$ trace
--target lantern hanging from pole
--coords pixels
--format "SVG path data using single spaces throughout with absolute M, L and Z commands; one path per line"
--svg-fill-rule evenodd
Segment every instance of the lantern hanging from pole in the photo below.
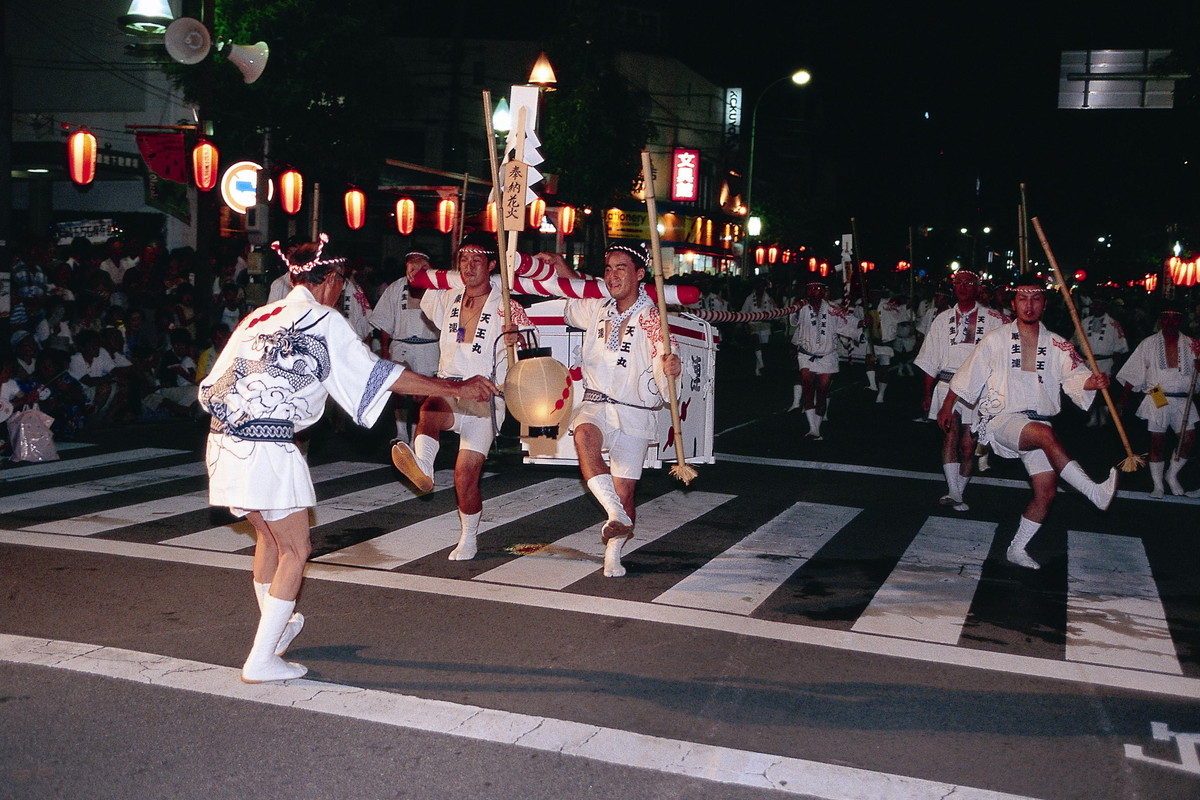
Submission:
M 97 139 L 90 131 L 81 128 L 68 137 L 68 157 L 69 173 L 72 181 L 78 185 L 83 186 L 89 185 L 95 179 L 97 148 Z
M 366 200 L 365 195 L 360 189 L 352 188 L 345 193 L 344 202 L 347 226 L 352 230 L 359 230 L 365 225 L 365 208 Z
M 1181 262 L 1178 271 L 1178 276 L 1174 280 L 1176 286 L 1189 288 L 1195 285 L 1198 279 L 1198 270 L 1200 270 L 1200 257 L 1192 261 L 1187 261 Z
M 448 234 L 454 231 L 457 212 L 457 204 L 455 200 L 451 198 L 447 198 L 440 201 L 437 209 L 436 226 L 440 233 Z
M 407 235 L 411 234 L 415 226 L 415 203 L 412 198 L 402 197 L 396 201 L 395 208 L 396 225 L 399 233 L 403 235 Z
M 768 249 L 767 254 L 768 262 L 771 264 L 776 264 L 779 254 L 779 248 L 775 245 L 771 245 Z
M 219 153 L 216 147 L 209 141 L 205 139 L 200 139 L 192 150 L 192 159 L 193 175 L 196 187 L 201 191 L 210 191 L 216 186 L 218 181 Z
M 303 178 L 301 173 L 294 169 L 288 169 L 280 175 L 280 193 L 282 209 L 289 215 L 295 215 L 300 211 L 303 200 Z
M 551 349 L 547 347 L 520 351 L 517 355 L 517 360 L 509 370 L 504 385 L 505 408 L 518 420 L 529 427 L 529 436 L 549 436 L 556 439 L 559 424 L 573 409 L 573 383 L 566 367 L 551 356 Z
M 536 198 L 529 206 L 528 217 L 531 228 L 535 230 L 540 228 L 545 215 L 546 204 L 542 198 Z
M 496 233 L 498 228 L 497 215 L 497 205 L 495 201 L 489 201 L 486 206 L 485 210 L 484 227 L 485 231 L 492 233 Z
M 564 205 L 560 208 L 559 215 L 559 229 L 564 236 L 569 236 L 574 233 L 576 218 L 576 212 L 573 206 L 568 205 Z
M 754 252 L 755 263 L 761 266 L 764 262 L 766 257 L 766 248 L 763 246 L 757 246 Z

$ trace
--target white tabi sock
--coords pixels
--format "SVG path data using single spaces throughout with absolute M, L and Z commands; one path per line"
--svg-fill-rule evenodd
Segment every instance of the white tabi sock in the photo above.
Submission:
M 623 536 L 607 540 L 604 559 L 604 573 L 605 577 L 620 577 L 625 575 L 626 571 L 621 562 L 621 555 L 624 544 L 626 540 Z
M 477 553 L 477 536 L 482 512 L 477 512 L 473 514 L 466 514 L 459 510 L 461 532 L 457 547 L 448 556 L 448 560 L 471 560 Z
M 814 409 L 806 409 L 805 414 L 809 424 L 809 430 L 805 436 L 818 439 L 821 437 L 820 430 L 822 419 Z
M 252 648 L 242 669 L 241 680 L 247 683 L 259 683 L 289 680 L 302 677 L 308 669 L 298 664 L 283 661 L 275 652 L 283 632 L 294 610 L 295 602 L 282 600 L 267 593 L 263 598 L 261 616 Z
M 396 439 L 405 442 L 410 442 L 410 437 L 407 420 L 401 419 L 396 419 Z
M 961 468 L 961 464 L 957 462 L 943 463 L 943 470 L 948 488 L 948 492 L 941 500 L 949 499 L 956 503 L 962 502 L 963 498 L 959 487 L 958 478 Z M 949 506 L 952 503 L 942 503 Z
M 756 349 L 755 353 L 756 371 L 756 375 L 759 375 L 764 367 L 762 352 Z
M 632 530 L 633 523 L 623 506 L 616 491 L 611 473 L 603 473 L 594 476 L 587 481 L 587 487 L 594 497 L 598 500 L 608 516 L 608 520 L 603 527 L 602 538 L 606 540 L 615 537 L 623 539 L 625 534 Z
M 876 374 L 875 370 L 868 370 L 866 373 L 868 384 L 867 388 L 871 391 L 878 391 L 878 386 L 876 382 Z
M 423 474 L 432 477 L 434 470 L 434 464 L 440 448 L 439 440 L 424 434 L 420 434 L 415 439 L 413 447 L 414 456 Z
M 884 383 L 879 385 L 877 392 L 876 401 L 874 401 L 878 404 L 884 402 L 884 396 L 887 389 L 887 385 L 888 384 Z
M 1183 497 L 1186 493 L 1178 479 L 1179 473 L 1188 460 L 1171 458 L 1168 463 L 1166 469 L 1166 480 L 1167 486 L 1174 495 Z
M 1165 494 L 1164 485 L 1164 480 L 1165 462 L 1157 461 L 1152 461 L 1148 464 L 1153 486 L 1151 493 L 1151 497 L 1158 499 L 1163 498 Z
M 790 411 L 800 408 L 802 400 L 802 387 L 799 385 L 793 385 L 793 400 L 791 406 L 787 409 Z
M 1069 485 L 1075 488 L 1101 510 L 1105 510 L 1111 503 L 1116 491 L 1117 473 L 1115 468 L 1111 469 L 1107 479 L 1103 484 L 1093 482 L 1076 461 L 1071 461 L 1062 469 L 1061 476 Z
M 418 434 L 412 446 L 402 441 L 393 442 L 391 452 L 392 460 L 395 467 L 411 481 L 421 494 L 433 490 L 433 466 L 440 446 L 438 440 L 424 434 Z
M 1034 522 L 1022 516 L 1016 533 L 1012 542 L 1007 550 L 1006 556 L 1009 561 L 1019 566 L 1035 570 L 1040 568 L 1040 564 L 1028 555 L 1025 548 L 1041 527 L 1041 523 Z
M 275 650 L 276 655 L 283 655 L 297 635 L 302 631 L 305 621 L 304 616 L 298 612 L 294 612 L 289 618 Z M 269 594 L 270 584 L 253 581 L 257 602 L 261 614 L 265 597 Z
M 969 511 L 969 506 L 964 502 L 965 490 L 970 480 L 970 476 L 965 476 L 960 473 L 955 478 L 955 485 L 958 495 L 958 501 L 953 507 L 955 511 L 962 512 Z

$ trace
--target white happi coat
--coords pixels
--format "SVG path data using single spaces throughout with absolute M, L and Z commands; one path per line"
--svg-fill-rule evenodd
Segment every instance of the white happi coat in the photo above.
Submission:
M 999 327 L 984 335 L 950 381 L 950 389 L 965 402 L 974 405 L 978 418 L 972 428 L 984 444 L 993 445 L 997 454 L 1010 458 L 1018 455 L 996 445 L 988 429 L 992 419 L 1003 414 L 1031 412 L 1046 420 L 1061 411 L 1061 394 L 1065 393 L 1080 407 L 1086 410 L 1094 400 L 1095 391 L 1083 389 L 1091 373 L 1072 343 L 1052 332 L 1040 323 L 1035 372 L 1022 375 L 1021 365 L 1022 357 L 1018 323 L 1014 322 Z
M 799 348 L 798 362 L 801 369 L 810 368 L 815 372 L 834 373 L 838 371 L 837 354 L 837 337 L 842 336 L 857 342 L 863 334 L 857 322 L 846 309 L 823 300 L 815 310 L 810 303 L 806 303 L 789 317 L 789 321 L 795 328 L 790 342 Z
M 1128 342 L 1122 326 L 1108 314 L 1088 316 L 1082 320 L 1081 324 L 1100 372 L 1112 373 L 1114 355 L 1129 352 Z M 1074 335 L 1073 340 L 1077 345 L 1081 344 L 1078 332 Z
M 618 349 L 608 350 L 605 329 L 611 310 L 615 312 L 615 299 L 601 299 L 568 299 L 565 304 L 564 317 L 568 325 L 584 330 L 581 363 L 584 392 L 597 392 L 617 402 L 597 401 L 603 405 L 605 422 L 629 436 L 650 440 L 655 437 L 655 411 L 668 401 L 669 389 L 662 362 L 665 351 L 658 308 L 650 304 L 623 322 Z M 596 401 L 585 401 L 580 407 L 594 413 Z
M 439 354 L 439 330 L 421 309 L 419 301 L 411 297 L 408 281 L 402 277 L 392 283 L 385 289 L 368 318 L 371 325 L 390 336 L 389 355 L 391 359 L 425 375 L 433 375 L 438 368 Z
M 253 510 L 288 509 L 315 505 L 315 493 L 305 458 L 294 442 L 294 435 L 319 421 L 330 396 L 358 423 L 368 428 L 376 421 L 390 396 L 389 389 L 404 370 L 401 366 L 374 356 L 337 310 L 318 303 L 306 286 L 298 285 L 281 301 L 254 310 L 238 325 L 199 389 L 199 401 L 212 416 L 206 456 L 210 481 L 210 504 Z
M 1147 392 L 1157 385 L 1167 396 L 1167 405 L 1159 409 L 1149 395 L 1145 396 L 1135 412 L 1139 418 L 1156 423 L 1153 427 L 1166 431 L 1168 422 L 1173 420 L 1177 430 L 1186 430 L 1197 418 L 1195 408 L 1188 409 L 1188 418 L 1184 418 L 1184 406 L 1193 378 L 1194 360 L 1200 357 L 1200 341 L 1180 333 L 1177 347 L 1177 367 L 1168 367 L 1163 334 L 1159 332 L 1142 340 L 1117 374 L 1117 380 L 1130 385 L 1134 391 Z
M 1003 316 L 976 302 L 973 310 L 963 313 L 956 304 L 940 313 L 933 319 L 914 363 L 921 370 L 936 379 L 929 414 L 929 419 L 935 419 L 949 389 L 949 381 L 982 339 L 985 334 L 1006 324 Z M 973 410 L 955 405 L 965 422 L 973 422 Z
M 491 291 L 485 302 L 472 339 L 468 341 L 459 341 L 459 321 L 465 292 L 463 288 L 440 290 L 427 290 L 421 299 L 420 308 L 439 331 L 439 361 L 437 375 L 444 378 L 465 379 L 478 375 L 492 379 L 498 385 L 502 384 L 507 374 L 507 358 L 502 345 L 497 343 L 502 337 L 504 318 L 501 309 L 502 296 L 497 279 L 493 277 Z M 534 326 L 521 305 L 510 298 L 510 314 L 512 321 L 518 328 L 529 329 Z

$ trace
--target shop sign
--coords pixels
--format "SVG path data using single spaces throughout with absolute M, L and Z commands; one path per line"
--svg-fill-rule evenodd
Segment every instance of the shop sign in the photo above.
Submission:
M 672 154 L 671 187 L 671 200 L 678 202 L 694 201 L 698 199 L 699 163 L 700 151 L 695 149 L 675 148 Z
M 607 235 L 611 238 L 649 239 L 648 215 L 645 211 L 627 211 L 619 209 L 609 209 L 606 214 L 606 221 Z

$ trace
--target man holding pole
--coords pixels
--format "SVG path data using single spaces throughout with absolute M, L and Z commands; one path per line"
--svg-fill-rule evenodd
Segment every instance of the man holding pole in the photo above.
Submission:
M 611 298 L 566 300 L 564 315 L 567 325 L 585 330 L 581 355 L 584 395 L 570 426 L 584 482 L 608 515 L 600 536 L 605 545 L 604 576 L 617 578 L 626 574 L 620 556 L 625 542 L 632 537 L 635 518 L 635 494 L 650 440 L 655 436 L 655 412 L 663 406 L 671 391 L 668 382 L 679 378 L 682 366 L 678 355 L 666 352 L 659 311 L 643 286 L 648 264 L 646 248 L 617 243 L 606 249 L 604 281 Z M 581 278 L 558 253 L 538 256 L 554 263 L 558 277 Z M 607 449 L 608 464 L 602 454 Z
M 1198 414 L 1192 402 L 1197 370 L 1200 365 L 1200 342 L 1179 332 L 1183 317 L 1181 305 L 1167 305 L 1160 313 L 1160 332 L 1143 339 L 1117 374 L 1117 380 L 1125 385 L 1119 409 L 1123 412 L 1131 391 L 1144 392 L 1145 396 L 1136 411 L 1137 417 L 1146 420 L 1150 436 L 1149 468 L 1153 484 L 1151 497 L 1164 498 L 1164 471 L 1167 485 L 1175 496 L 1186 494 L 1177 477 L 1189 458 Z M 1173 428 L 1178 437 L 1178 445 L 1167 467 L 1164 452 L 1167 432 Z M 1187 495 L 1200 496 L 1200 491 Z
M 491 274 L 499 262 L 496 240 L 488 234 L 475 233 L 465 236 L 458 251 L 458 269 L 464 285 L 462 289 L 427 290 L 421 300 L 421 309 L 439 331 L 439 353 L 438 378 L 462 381 L 477 376 L 489 377 L 497 385 L 503 385 L 508 366 L 507 357 L 498 343 L 502 335 L 505 346 L 519 343 L 518 329 L 534 327 L 520 304 L 509 299 L 509 322 L 506 326 L 501 287 L 493 283 Z M 489 402 L 430 396 L 423 402 L 411 447 L 401 440 L 392 442 L 392 463 L 423 493 L 433 489 L 434 463 L 440 447 L 440 433 L 451 430 L 461 436 L 453 475 L 461 529 L 458 545 L 448 556 L 450 560 L 471 560 L 477 553 L 477 538 L 482 509 L 480 482 L 484 463 L 505 412 L 503 401 L 496 397 L 494 411 Z
M 1104 483 L 1094 483 L 1078 463 L 1069 457 L 1049 422 L 1061 409 L 1060 394 L 1064 392 L 1085 411 L 1094 400 L 1095 392 L 1110 385 L 1109 375 L 1090 373 L 1073 345 L 1041 324 L 1047 301 L 1043 279 L 1028 273 L 1017 279 L 1013 301 L 1016 320 L 985 335 L 951 380 L 936 421 L 943 432 L 949 432 L 953 426 L 955 404 L 960 398 L 979 414 L 975 427 L 981 441 L 1003 457 L 1021 459 L 1030 476 L 1034 494 L 1023 513 L 1015 538 L 1006 552 L 1009 562 L 1035 570 L 1041 566 L 1024 549 L 1042 525 L 1054 500 L 1058 475 L 1102 510 L 1108 508 L 1116 491 L 1117 472 L 1114 467 Z

